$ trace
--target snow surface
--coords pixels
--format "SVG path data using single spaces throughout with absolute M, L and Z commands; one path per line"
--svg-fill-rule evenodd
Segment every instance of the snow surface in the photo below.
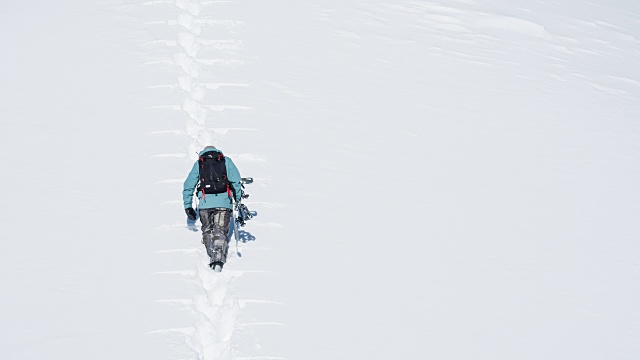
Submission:
M 0 204 L 0 359 L 258 359 L 582 359 L 640 359 L 640 120 L 640 3 L 634 0 L 555 1 L 401 0 L 214 1 L 200 0 L 62 0 L 53 2 L 26 0 L 4 2 L 0 11 Z M 242 243 L 232 243 L 229 261 L 221 275 L 209 271 L 199 233 L 187 231 L 180 197 L 181 185 L 199 148 L 213 143 L 232 157 L 243 175 L 255 177 L 247 204 L 259 214 L 244 230 Z

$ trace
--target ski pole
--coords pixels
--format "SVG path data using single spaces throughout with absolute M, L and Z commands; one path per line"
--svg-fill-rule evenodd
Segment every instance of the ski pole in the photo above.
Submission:
M 236 246 L 236 253 L 238 257 L 241 257 L 242 256 L 240 252 L 239 253 L 238 244 L 239 233 L 238 231 L 236 219 L 236 213 L 234 209 L 232 213 L 233 217 L 234 234 Z M 237 208 L 237 202 L 236 204 L 236 210 Z

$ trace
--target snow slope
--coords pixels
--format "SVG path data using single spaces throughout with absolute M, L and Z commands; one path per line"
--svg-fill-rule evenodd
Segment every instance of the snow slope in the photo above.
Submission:
M 10 359 L 417 359 L 636 359 L 640 354 L 639 228 L 640 202 L 639 48 L 640 5 L 632 1 L 543 1 L 403 0 L 271 2 L 184 0 L 119 0 L 38 2 L 31 0 L 5 4 L 0 15 L 2 59 L 0 63 L 1 173 L 0 254 L 0 357 Z M 234 160 L 243 175 L 255 177 L 247 204 L 259 214 L 246 228 L 223 273 L 215 275 L 207 268 L 199 234 L 186 230 L 179 190 L 198 149 L 213 143 Z

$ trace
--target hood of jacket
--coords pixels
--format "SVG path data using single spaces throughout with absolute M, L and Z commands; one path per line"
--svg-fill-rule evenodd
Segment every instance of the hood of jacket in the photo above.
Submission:
M 214 147 L 206 147 L 206 148 L 200 151 L 199 154 L 200 155 L 202 155 L 207 152 L 214 151 L 225 154 L 221 151 L 221 150 Z

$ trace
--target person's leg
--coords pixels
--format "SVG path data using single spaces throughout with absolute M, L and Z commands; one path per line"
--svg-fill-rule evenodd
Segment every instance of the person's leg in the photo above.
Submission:
M 214 226 L 214 209 L 200 209 L 200 218 L 202 225 L 201 229 L 203 237 L 203 243 L 210 258 L 214 258 L 214 242 L 213 238 Z
M 221 265 L 226 263 L 228 248 L 228 236 L 232 210 L 224 208 L 215 208 L 213 214 L 212 219 L 213 227 L 212 231 L 213 249 L 212 263 L 218 263 Z

